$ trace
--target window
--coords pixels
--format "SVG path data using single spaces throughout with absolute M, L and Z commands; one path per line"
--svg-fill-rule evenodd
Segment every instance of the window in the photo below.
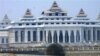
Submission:
M 52 43 L 52 38 L 51 31 L 49 31 L 48 34 L 48 43 Z
M 40 31 L 40 41 L 43 41 L 43 31 Z
M 2 38 L 2 43 L 4 43 L 4 38 Z
M 72 29 L 70 37 L 71 39 L 70 38 L 71 43 L 74 43 L 74 33 Z
M 15 42 L 18 42 L 18 31 L 15 31 Z
M 38 23 L 38 25 L 41 25 L 41 23 Z
M 49 16 L 52 16 L 52 13 L 49 13 Z
M 58 16 L 58 13 L 56 11 L 55 16 Z
M 63 35 L 62 31 L 60 31 L 59 36 L 59 42 L 61 42 L 62 44 L 63 40 Z
M 59 24 L 59 22 L 55 23 L 58 24 Z
M 54 18 L 51 18 L 51 20 L 54 20 Z
M 43 18 L 38 18 L 41 20 L 43 20 Z
M 65 13 L 62 13 L 62 16 L 65 16 Z
M 65 42 L 68 43 L 69 42 L 69 38 L 68 31 L 65 31 Z
M 89 25 L 89 23 L 86 23 L 86 25 Z
M 29 23 L 26 23 L 26 25 L 29 25 Z
M 76 36 L 76 42 L 80 42 L 80 34 L 78 30 L 77 29 Z
M 69 24 L 70 24 L 70 22 L 66 23 Z
M 53 24 L 55 23 L 50 23 Z
M 65 24 L 65 22 L 62 22 L 62 24 Z
M 21 24 L 20 22 L 19 26 L 23 25 Z
M 87 41 L 86 34 L 86 30 L 84 30 L 84 40 Z
M 44 23 L 47 24 L 49 23 Z
M 37 32 L 35 31 L 33 31 L 33 41 L 37 41 Z
M 58 20 L 59 20 L 59 18 L 55 18 Z
M 28 41 L 31 41 L 31 32 L 29 31 L 27 32 L 28 36 L 26 37 L 28 37 Z
M 76 24 L 74 21 L 73 24 Z
M 32 25 L 37 25 L 34 23 L 32 23 Z
M 48 18 L 44 18 L 47 20 L 48 20 Z
M 24 31 L 21 31 L 21 42 L 24 42 Z
M 88 30 L 88 41 L 92 40 L 91 39 L 91 32 L 92 31 Z M 99 33 L 99 35 L 100 35 L 100 34 Z
M 97 30 L 97 40 L 100 41 L 100 30 Z
M 54 37 L 53 35 L 54 40 L 53 38 L 55 44 L 56 42 L 57 44 L 57 33 L 58 32 L 54 31 Z

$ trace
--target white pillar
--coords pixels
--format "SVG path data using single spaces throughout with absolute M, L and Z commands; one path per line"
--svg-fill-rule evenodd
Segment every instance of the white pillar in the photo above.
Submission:
M 37 30 L 37 42 L 40 42 L 40 31 L 38 27 Z
M 28 32 L 26 28 L 25 31 L 25 41 L 27 44 L 28 40 L 28 36 L 27 38 L 28 34 L 27 32 Z
M 70 42 L 71 44 L 70 39 L 71 30 L 68 30 L 69 40 L 69 44 Z
M 30 31 L 31 35 L 31 42 L 33 42 L 33 31 L 32 30 Z
M 59 32 L 61 31 L 57 30 L 57 43 L 59 43 Z
M 83 39 L 82 30 L 83 29 L 79 30 L 80 34 L 80 41 L 81 43 Z
M 46 43 L 48 43 L 48 30 L 46 30 Z
M 93 41 L 93 34 L 94 36 L 93 31 L 93 27 L 91 30 L 91 41 Z
M 52 42 L 53 44 L 54 42 L 54 37 L 53 39 L 54 32 L 55 31 L 51 30 Z
M 65 30 L 63 30 L 63 43 L 65 43 Z
M 74 30 L 74 43 L 76 43 L 76 38 L 77 30 Z
M 96 28 L 95 33 L 95 37 L 96 35 L 95 40 L 96 43 L 97 41 L 97 36 L 98 38 L 97 33 L 98 30 Z
M 8 37 L 12 37 L 8 39 L 9 44 L 10 43 L 14 43 L 12 42 L 16 43 L 15 38 L 15 30 L 13 30 L 13 33 L 12 31 L 10 35 L 12 35 Z M 11 42 L 11 40 L 12 40 L 12 41 Z
M 18 30 L 18 42 L 21 43 L 21 30 Z
M 86 42 L 88 39 L 88 30 L 85 30 L 86 34 Z

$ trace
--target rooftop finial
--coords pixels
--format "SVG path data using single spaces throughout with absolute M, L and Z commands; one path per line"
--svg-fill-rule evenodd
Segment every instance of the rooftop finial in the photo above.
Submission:
M 81 11 L 80 9 L 78 16 L 77 14 L 77 17 L 86 17 L 87 16 L 82 8 L 81 7 Z
M 6 15 L 5 13 L 4 19 L 8 19 L 7 13 Z
M 61 9 L 56 2 L 57 1 L 54 1 L 50 9 L 50 11 L 54 12 L 58 12 L 63 11 Z
M 57 3 L 56 2 L 55 0 L 52 6 L 53 7 L 58 7 Z
M 27 9 L 25 13 L 24 17 L 33 17 L 31 13 L 30 9 Z
M 100 19 L 100 12 L 99 14 L 97 19 Z

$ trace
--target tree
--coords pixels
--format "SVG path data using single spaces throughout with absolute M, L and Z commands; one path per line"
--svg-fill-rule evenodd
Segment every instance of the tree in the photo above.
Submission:
M 63 47 L 60 45 L 56 43 L 57 44 L 52 44 L 47 47 L 46 52 L 47 55 L 58 56 L 65 56 L 65 52 Z

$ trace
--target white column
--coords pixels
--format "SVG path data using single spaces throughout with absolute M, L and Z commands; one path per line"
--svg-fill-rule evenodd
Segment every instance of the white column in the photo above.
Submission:
M 98 30 L 96 28 L 95 33 L 95 37 L 96 35 L 95 40 L 96 43 L 97 41 L 97 36 L 98 38 L 97 33 Z
M 86 41 L 88 41 L 88 30 L 84 30 L 86 31 Z
M 21 30 L 18 30 L 18 42 L 21 43 Z
M 12 42 L 16 43 L 15 38 L 15 30 L 12 30 L 14 31 L 9 33 L 11 33 L 9 37 L 12 37 L 8 39 L 9 43 L 14 43 Z M 11 42 L 11 40 L 12 40 L 12 41 Z
M 91 30 L 91 41 L 93 41 L 93 34 L 94 36 L 93 31 L 93 27 Z
M 82 30 L 83 29 L 79 30 L 80 34 L 80 42 L 82 42 L 83 38 L 82 34 Z
M 40 42 L 40 31 L 38 27 L 37 30 L 37 42 Z
M 54 32 L 55 31 L 51 30 L 52 39 L 52 43 L 54 43 L 54 37 L 53 39 Z
M 31 35 L 31 43 L 33 40 L 33 30 L 30 31 Z
M 63 43 L 65 43 L 65 30 L 63 30 Z
M 28 34 L 27 32 L 28 32 L 26 28 L 25 31 L 25 41 L 27 44 L 28 40 L 28 36 L 27 38 Z
M 68 30 L 69 40 L 69 44 L 70 42 L 71 44 L 70 39 L 71 30 Z
M 57 43 L 59 43 L 59 32 L 61 31 L 57 30 Z
M 76 38 L 77 30 L 74 30 L 74 43 L 76 43 Z
M 48 43 L 48 30 L 46 30 L 46 43 Z

